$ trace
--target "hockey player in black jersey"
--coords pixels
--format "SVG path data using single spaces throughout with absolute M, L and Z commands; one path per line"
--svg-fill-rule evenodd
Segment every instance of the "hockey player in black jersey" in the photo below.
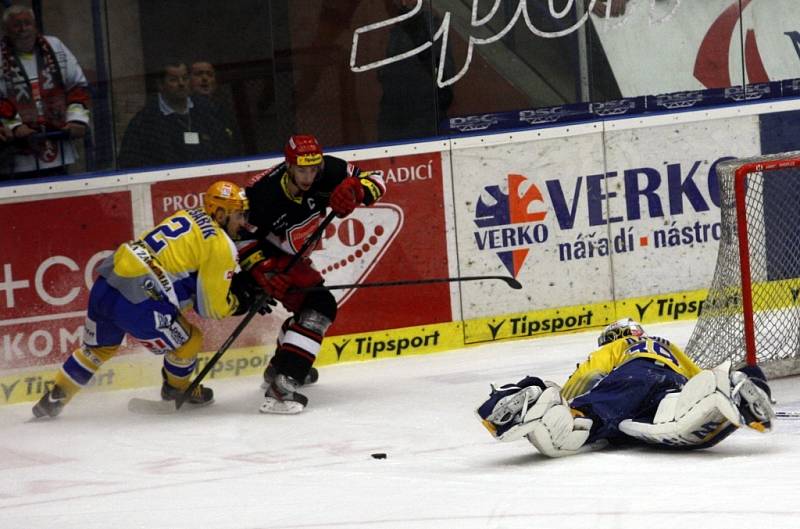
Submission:
M 321 285 L 324 279 L 313 267 L 310 259 L 305 255 L 286 272 L 287 265 L 324 219 L 328 206 L 340 218 L 345 217 L 360 205 L 369 206 L 381 198 L 385 190 L 382 172 L 364 171 L 340 158 L 324 154 L 316 138 L 309 135 L 296 135 L 289 138 L 285 148 L 285 162 L 254 177 L 246 192 L 251 207 L 249 223 L 254 227 L 254 240 L 240 246 L 240 261 L 242 268 L 249 271 L 263 289 L 281 303 L 292 315 L 282 324 L 276 351 L 264 373 L 266 393 L 260 412 L 289 414 L 298 413 L 307 406 L 307 398 L 296 391 L 302 384 L 316 381 L 318 375 L 313 365 L 326 332 L 336 317 L 337 305 L 334 296 L 329 291 L 298 292 L 291 289 Z

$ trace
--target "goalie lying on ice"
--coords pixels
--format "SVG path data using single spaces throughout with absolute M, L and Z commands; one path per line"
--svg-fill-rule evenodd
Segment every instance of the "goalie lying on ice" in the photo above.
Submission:
M 709 370 L 702 370 L 678 347 L 663 338 L 647 336 L 640 325 L 631 319 L 622 319 L 606 327 L 598 339 L 599 348 L 577 367 L 563 387 L 529 376 L 516 383 L 492 388 L 489 398 L 476 410 L 485 427 L 500 441 L 511 441 L 526 437 L 544 456 L 555 457 L 576 454 L 614 444 L 636 443 L 686 449 L 706 448 L 716 444 L 743 425 L 767 433 L 775 416 L 771 403 L 771 393 L 762 369 L 751 365 L 733 371 L 729 361 Z

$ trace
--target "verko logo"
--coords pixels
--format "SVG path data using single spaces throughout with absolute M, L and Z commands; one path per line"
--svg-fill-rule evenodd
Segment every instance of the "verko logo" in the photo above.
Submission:
M 544 198 L 538 187 L 524 176 L 510 173 L 507 178 L 508 194 L 504 193 L 498 185 L 486 186 L 477 202 L 474 222 L 480 229 L 474 233 L 477 246 L 481 250 L 494 251 L 508 271 L 516 278 L 532 246 L 546 242 L 549 236 L 548 227 L 543 223 L 547 214 Z

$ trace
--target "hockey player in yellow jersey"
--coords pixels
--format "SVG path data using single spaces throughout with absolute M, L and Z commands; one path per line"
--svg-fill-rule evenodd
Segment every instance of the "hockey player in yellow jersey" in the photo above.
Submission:
M 254 298 L 256 287 L 247 274 L 240 274 L 235 242 L 246 223 L 249 207 L 243 189 L 231 182 L 221 181 L 213 184 L 205 194 L 203 209 L 179 210 L 136 240 L 124 243 L 98 267 L 99 275 L 91 290 L 81 346 L 64 363 L 55 376 L 55 384 L 32 409 L 35 417 L 56 416 L 75 394 L 88 383 L 101 365 L 115 354 L 127 333 L 154 353 L 164 355 L 162 374 L 163 382 L 161 395 L 164 400 L 174 400 L 188 387 L 202 343 L 202 332 L 187 320 L 183 313 L 193 308 L 201 317 L 218 319 L 247 312 Z M 213 402 L 213 391 L 199 385 L 186 402 L 195 405 L 204 405 Z
M 729 361 L 709 370 L 700 369 L 679 347 L 665 339 L 646 335 L 640 324 L 626 317 L 608 325 L 598 337 L 598 347 L 587 360 L 579 364 L 562 388 L 553 383 L 529 376 L 514 384 L 493 388 L 489 398 L 476 410 L 485 427 L 499 440 L 512 441 L 525 437 L 543 454 L 550 457 L 571 455 L 604 447 L 609 444 L 646 444 L 674 448 L 692 449 L 712 447 L 743 425 L 761 432 L 769 432 L 774 415 L 770 398 L 771 393 L 762 370 L 755 365 L 733 370 Z
M 635 359 L 649 359 L 658 366 L 663 366 L 688 380 L 700 372 L 700 368 L 677 346 L 663 338 L 646 336 L 641 326 L 630 319 L 624 319 L 609 325 L 598 340 L 599 348 L 592 353 L 587 360 L 578 365 L 561 390 L 561 394 L 566 400 L 570 400 L 588 391 L 616 368 Z

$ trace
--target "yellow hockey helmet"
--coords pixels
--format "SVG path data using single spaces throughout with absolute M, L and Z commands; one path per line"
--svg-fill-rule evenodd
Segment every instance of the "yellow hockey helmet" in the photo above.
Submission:
M 213 217 L 219 209 L 223 210 L 227 216 L 239 211 L 246 215 L 249 210 L 249 203 L 243 188 L 229 181 L 217 181 L 210 186 L 206 192 L 204 198 L 204 211 Z

